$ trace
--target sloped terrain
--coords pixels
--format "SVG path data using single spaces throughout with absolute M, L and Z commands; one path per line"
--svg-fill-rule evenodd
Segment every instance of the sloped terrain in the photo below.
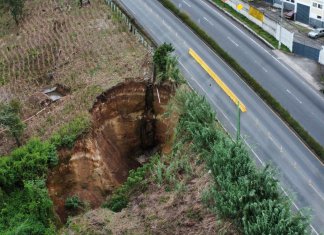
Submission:
M 148 150 L 150 151 L 158 148 L 166 143 L 170 137 L 168 133 L 168 127 L 171 127 L 168 119 L 163 117 L 168 102 L 171 96 L 171 87 L 167 84 L 155 87 L 153 95 L 153 99 L 152 106 L 154 115 L 148 121 L 145 119 L 147 107 L 147 91 L 149 86 L 146 82 L 140 81 L 129 81 L 117 85 L 98 96 L 97 100 L 91 110 L 92 121 L 92 125 L 90 133 L 77 141 L 72 149 L 62 149 L 60 152 L 60 162 L 58 166 L 51 170 L 47 178 L 47 186 L 51 197 L 54 203 L 54 207 L 62 222 L 66 221 L 68 215 L 71 215 L 65 206 L 66 201 L 68 197 L 76 196 L 83 202 L 93 208 L 99 207 L 112 192 L 126 180 L 130 170 L 140 167 L 141 163 L 135 158 L 142 155 Z M 153 140 L 151 145 L 147 146 L 146 141 L 147 137 Z M 145 123 L 152 123 L 152 127 L 148 132 Z M 157 88 L 159 91 L 159 99 L 157 93 Z
M 19 27 L 9 31 L 0 38 L 0 102 L 15 98 L 21 102 L 23 107 L 23 119 L 26 120 L 27 128 L 24 138 L 26 139 L 31 136 L 39 136 L 44 139 L 49 137 L 51 133 L 70 120 L 79 115 L 88 115 L 87 111 L 92 105 L 96 96 L 105 90 L 129 77 L 137 77 L 146 78 L 151 77 L 151 57 L 148 53 L 123 26 L 119 24 L 103 1 L 97 0 L 92 1 L 90 6 L 78 8 L 78 1 L 69 0 L 65 1 L 56 0 L 46 1 L 26 0 L 25 16 Z M 41 92 L 45 89 L 55 87 L 58 83 L 66 88 L 66 96 L 57 102 L 48 106 L 44 105 L 44 98 Z M 13 146 L 13 141 L 0 130 L 0 155 L 7 153 Z

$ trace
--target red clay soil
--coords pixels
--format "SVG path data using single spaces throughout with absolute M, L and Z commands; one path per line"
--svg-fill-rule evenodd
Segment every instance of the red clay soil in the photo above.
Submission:
M 134 158 L 135 153 L 141 150 L 140 128 L 145 106 L 145 100 L 146 82 L 140 81 L 130 81 L 120 84 L 108 90 L 99 96 L 90 112 L 93 118 L 92 130 L 85 138 L 78 140 L 72 150 L 60 150 L 60 164 L 49 174 L 47 184 L 50 195 L 54 203 L 55 210 L 62 222 L 65 222 L 68 214 L 64 206 L 67 197 L 76 195 L 84 202 L 88 203 L 91 208 L 95 208 L 101 205 L 107 196 L 115 188 L 125 181 L 128 175 L 129 170 L 138 167 L 139 163 Z M 155 143 L 162 145 L 168 140 L 168 120 L 161 116 L 166 110 L 166 106 L 170 98 L 171 88 L 167 85 L 157 87 L 154 87 L 154 92 L 155 128 Z M 157 93 L 158 88 L 159 100 Z

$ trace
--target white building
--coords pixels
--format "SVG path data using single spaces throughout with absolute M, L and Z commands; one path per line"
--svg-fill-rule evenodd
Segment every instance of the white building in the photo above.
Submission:
M 284 2 L 284 9 L 287 10 L 293 10 L 295 14 L 294 17 L 295 20 L 312 26 L 315 27 L 324 27 L 324 0 L 283 0 Z M 273 0 L 273 4 L 279 5 L 280 4 L 281 6 L 281 0 Z M 271 0 L 266 0 L 267 2 L 271 2 Z

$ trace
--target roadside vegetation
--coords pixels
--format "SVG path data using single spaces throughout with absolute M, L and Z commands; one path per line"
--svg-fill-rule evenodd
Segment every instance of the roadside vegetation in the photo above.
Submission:
M 160 227 L 162 232 L 173 233 L 180 225 L 184 235 L 190 231 L 205 232 L 224 232 L 252 234 L 268 233 L 275 234 L 305 234 L 309 232 L 308 218 L 299 213 L 293 214 L 290 209 L 290 200 L 281 194 L 278 189 L 278 181 L 270 168 L 260 169 L 256 168 L 243 144 L 233 142 L 224 131 L 216 120 L 216 116 L 204 98 L 189 90 L 184 83 L 175 58 L 172 54 L 173 48 L 171 44 L 163 44 L 155 53 L 153 60 L 157 69 L 158 82 L 172 82 L 176 93 L 165 116 L 178 121 L 172 141 L 172 151 L 168 153 L 154 154 L 149 162 L 138 168 L 129 172 L 129 177 L 107 200 L 103 206 L 119 213 L 132 205 L 136 213 L 131 213 L 136 222 L 148 216 L 142 225 L 143 229 Z M 23 145 L 0 156 L 0 234 L 56 234 L 60 225 L 53 209 L 53 203 L 49 196 L 46 182 L 49 171 L 61 163 L 58 154 L 59 150 L 73 148 L 75 142 L 90 131 L 91 123 L 87 110 L 97 95 L 104 89 L 122 80 L 121 76 L 150 73 L 150 62 L 141 51 L 142 47 L 129 41 L 124 30 L 115 26 L 107 19 L 97 22 L 98 16 L 106 15 L 108 9 L 98 4 L 96 8 L 90 8 L 84 24 L 92 19 L 91 24 L 86 29 L 91 33 L 85 33 L 82 24 L 75 34 L 66 27 L 60 35 L 62 42 L 62 53 L 75 52 L 75 55 L 64 59 L 64 63 L 42 64 L 47 69 L 35 74 L 36 66 L 29 68 L 29 73 L 19 66 L 21 57 L 6 57 L 1 71 L 6 75 L 6 84 L 0 86 L 2 100 L 8 100 L 8 97 L 23 96 L 21 105 L 28 106 L 21 109 L 19 104 L 14 101 L 2 104 L 0 108 L 0 124 L 6 131 L 6 138 L 18 139 L 17 144 Z M 42 108 L 47 111 L 26 123 L 26 128 L 21 119 L 35 113 L 39 107 L 29 106 L 29 100 L 23 91 L 31 95 L 46 85 L 54 85 L 58 82 L 69 85 L 72 93 L 61 101 Z M 86 203 L 80 200 L 77 195 L 72 195 L 65 200 L 64 206 L 75 214 L 86 207 Z M 106 225 L 112 226 L 110 218 L 97 223 L 91 223 L 101 232 L 112 233 Z M 54 81 L 44 81 L 42 75 L 49 69 L 54 69 L 57 76 Z M 75 42 L 80 50 L 88 43 L 82 41 L 83 36 L 92 41 L 95 46 L 91 46 L 81 53 L 72 46 Z M 73 218 L 69 218 L 67 224 L 73 234 L 82 232 L 82 228 L 72 223 Z M 65 21 L 69 19 L 65 14 L 72 14 L 76 18 L 80 16 L 79 11 L 71 8 L 68 12 L 64 11 Z M 32 56 L 47 56 L 49 51 L 43 48 L 37 54 L 33 49 Z M 10 74 L 12 64 L 21 69 L 19 76 Z M 32 79 L 25 83 L 21 76 L 26 73 Z M 22 85 L 11 93 L 10 88 L 18 84 Z M 29 129 L 32 124 L 39 124 L 39 129 Z M 150 195 L 152 207 L 145 204 Z M 158 213 L 159 206 L 163 206 L 163 216 Z M 124 217 L 120 217 L 115 224 L 119 226 Z M 68 31 L 71 41 L 64 37 Z M 21 141 L 23 130 L 27 136 Z M 96 41 L 97 34 L 103 36 Z M 94 213 L 89 219 L 97 218 Z M 86 234 L 94 234 L 85 229 Z M 112 45 L 107 46 L 107 39 Z M 210 218 L 211 212 L 216 214 Z M 41 60 L 34 60 L 36 64 Z M 173 214 L 166 213 L 171 210 Z
M 257 168 L 242 141 L 235 142 L 228 136 L 217 122 L 215 114 L 206 100 L 183 86 L 178 89 L 166 115 L 178 117 L 178 121 L 175 132 L 172 154 L 154 156 L 149 163 L 131 172 L 126 182 L 119 188 L 115 192 L 103 206 L 117 213 L 127 206 L 132 195 L 146 190 L 152 183 L 169 190 L 174 190 L 185 194 L 187 185 L 194 174 L 194 165 L 205 165 L 206 169 L 210 171 L 214 183 L 206 190 L 202 196 L 205 206 L 222 219 L 233 221 L 239 230 L 245 234 L 309 234 L 309 218 L 298 212 L 294 214 L 291 210 L 291 200 L 281 193 L 274 171 L 268 166 L 262 169 Z M 171 45 L 164 44 L 156 51 L 155 58 L 163 51 L 172 51 Z M 160 60 L 155 60 L 156 66 L 160 68 L 169 53 L 165 52 Z
M 156 75 L 155 78 L 155 83 L 157 84 L 161 84 L 166 81 L 168 81 L 172 83 L 174 89 L 178 87 L 181 84 L 185 82 L 185 80 L 180 72 L 178 65 L 178 58 L 171 53 L 175 51 L 174 47 L 170 44 L 164 43 L 156 49 L 156 50 L 153 57 L 153 61 L 155 68 Z
M 167 0 L 159 0 L 163 5 L 171 11 L 185 23 L 189 27 L 207 43 L 227 64 L 231 66 L 234 70 L 274 111 L 291 127 L 293 131 L 299 135 L 299 136 L 310 149 L 318 156 L 321 161 L 324 161 L 324 148 L 293 118 L 287 110 L 283 108 L 279 102 L 266 90 L 240 65 L 225 51 L 203 30 L 195 23 L 191 20 L 189 16 L 178 9 L 171 1 Z
M 242 142 L 233 142 L 217 122 L 215 114 L 204 98 L 189 90 L 185 87 L 179 88 L 170 106 L 169 115 L 175 115 L 179 118 L 175 133 L 172 153 L 153 156 L 149 163 L 131 172 L 127 180 L 110 198 L 103 206 L 117 212 L 128 206 L 131 199 L 135 200 L 138 195 L 145 192 L 153 184 L 163 188 L 167 191 L 174 191 L 180 195 L 185 194 L 189 183 L 193 177 L 197 177 L 196 168 L 202 166 L 211 173 L 211 183 L 200 196 L 206 208 L 213 212 L 217 218 L 226 221 L 231 220 L 240 233 L 249 234 L 309 234 L 309 218 L 299 212 L 295 213 L 291 211 L 291 200 L 281 193 L 274 171 L 268 166 L 262 169 L 258 169 Z

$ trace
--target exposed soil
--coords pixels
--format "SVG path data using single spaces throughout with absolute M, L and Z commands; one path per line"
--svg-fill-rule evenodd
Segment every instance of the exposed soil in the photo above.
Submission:
M 168 102 L 171 94 L 171 88 L 168 84 L 157 87 L 153 87 L 142 81 L 129 81 L 120 84 L 108 90 L 100 95 L 91 110 L 92 119 L 93 123 L 92 130 L 85 138 L 78 140 L 72 150 L 60 150 L 60 164 L 48 175 L 48 185 L 49 193 L 54 203 L 56 211 L 62 221 L 66 221 L 67 215 L 64 206 L 67 197 L 76 195 L 83 201 L 88 203 L 92 209 L 101 205 L 107 195 L 117 186 L 124 182 L 128 175 L 129 170 L 138 167 L 140 164 L 134 159 L 137 155 L 147 148 L 151 148 L 157 145 L 163 145 L 169 139 L 168 120 L 163 117 Z M 147 94 L 147 90 L 152 91 Z M 147 97 L 151 97 L 148 102 Z M 151 137 L 151 141 L 147 140 Z
M 89 211 L 82 215 L 72 218 L 67 228 L 63 229 L 59 234 L 92 234 L 101 235 L 112 234 L 116 235 L 127 234 L 186 234 L 190 235 L 221 234 L 240 234 L 231 222 L 221 220 L 209 211 L 203 204 L 201 200 L 202 192 L 212 180 L 210 174 L 208 174 L 202 165 L 195 166 L 193 179 L 188 182 L 186 192 L 167 191 L 162 187 L 160 187 L 155 184 L 151 184 L 145 192 L 133 197 L 128 207 L 118 213 L 114 213 L 108 209 L 103 208 Z

